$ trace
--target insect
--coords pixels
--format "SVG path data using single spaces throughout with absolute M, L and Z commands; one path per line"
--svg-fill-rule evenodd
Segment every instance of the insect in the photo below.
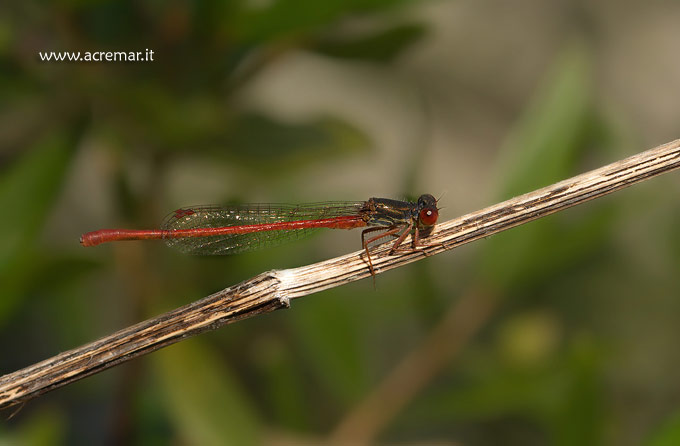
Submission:
M 160 229 L 140 230 L 114 229 L 102 229 L 81 235 L 80 243 L 87 247 L 113 241 L 162 239 L 170 246 L 188 254 L 211 255 L 229 255 L 276 245 L 285 241 L 302 238 L 317 228 L 346 229 L 365 227 L 361 234 L 362 246 L 366 253 L 371 275 L 375 274 L 369 251 L 369 245 L 385 237 L 395 238 L 390 254 L 404 249 L 402 245 L 408 236 L 412 234 L 412 250 L 420 245 L 422 239 L 428 237 L 434 228 L 438 218 L 437 200 L 431 194 L 423 194 L 414 202 L 382 198 L 373 198 L 359 202 L 325 202 L 295 205 L 287 204 L 247 204 L 223 207 L 217 206 L 198 206 L 178 209 L 166 217 Z

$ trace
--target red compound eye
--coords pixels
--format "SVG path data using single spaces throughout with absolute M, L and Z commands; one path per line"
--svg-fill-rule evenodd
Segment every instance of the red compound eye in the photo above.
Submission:
M 433 226 L 437 222 L 438 216 L 438 210 L 431 208 L 425 208 L 420 211 L 419 216 L 419 221 L 424 225 L 429 226 Z

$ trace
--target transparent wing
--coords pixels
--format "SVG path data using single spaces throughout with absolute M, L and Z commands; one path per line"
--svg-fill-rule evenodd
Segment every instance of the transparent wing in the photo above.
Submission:
M 247 204 L 227 207 L 215 206 L 198 206 L 179 209 L 168 215 L 160 228 L 169 231 L 181 229 L 212 228 L 256 225 L 282 222 L 305 221 L 337 217 L 358 215 L 360 209 L 364 206 L 364 202 L 328 202 L 296 205 L 288 204 Z M 278 245 L 285 242 L 306 237 L 318 228 L 309 228 L 270 230 L 242 234 L 212 235 L 197 237 L 167 238 L 166 244 L 188 254 L 211 255 L 223 255 L 234 254 Z

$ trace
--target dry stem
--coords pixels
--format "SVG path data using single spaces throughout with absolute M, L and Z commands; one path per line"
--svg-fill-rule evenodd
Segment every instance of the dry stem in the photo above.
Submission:
M 19 404 L 49 391 L 191 336 L 255 315 L 288 307 L 290 300 L 364 278 L 370 275 L 364 251 L 357 252 L 299 268 L 266 272 L 200 300 L 122 330 L 93 342 L 71 350 L 0 378 L 0 408 Z M 680 139 L 592 171 L 470 214 L 439 224 L 427 241 L 428 245 L 415 251 L 389 255 L 390 244 L 382 245 L 370 252 L 376 274 L 456 247 L 602 196 L 660 174 L 680 167 Z

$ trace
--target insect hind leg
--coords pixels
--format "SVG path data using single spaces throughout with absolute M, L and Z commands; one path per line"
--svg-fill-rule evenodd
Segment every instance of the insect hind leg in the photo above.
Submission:
M 375 281 L 375 272 L 369 250 L 369 245 L 374 242 L 382 238 L 391 236 L 394 237 L 401 237 L 401 235 L 397 235 L 402 228 L 397 226 L 391 226 L 386 228 L 382 227 L 378 227 L 368 228 L 362 231 L 362 245 L 365 251 L 371 274 Z M 366 238 L 366 234 L 377 231 L 383 231 L 381 233 L 367 239 Z

